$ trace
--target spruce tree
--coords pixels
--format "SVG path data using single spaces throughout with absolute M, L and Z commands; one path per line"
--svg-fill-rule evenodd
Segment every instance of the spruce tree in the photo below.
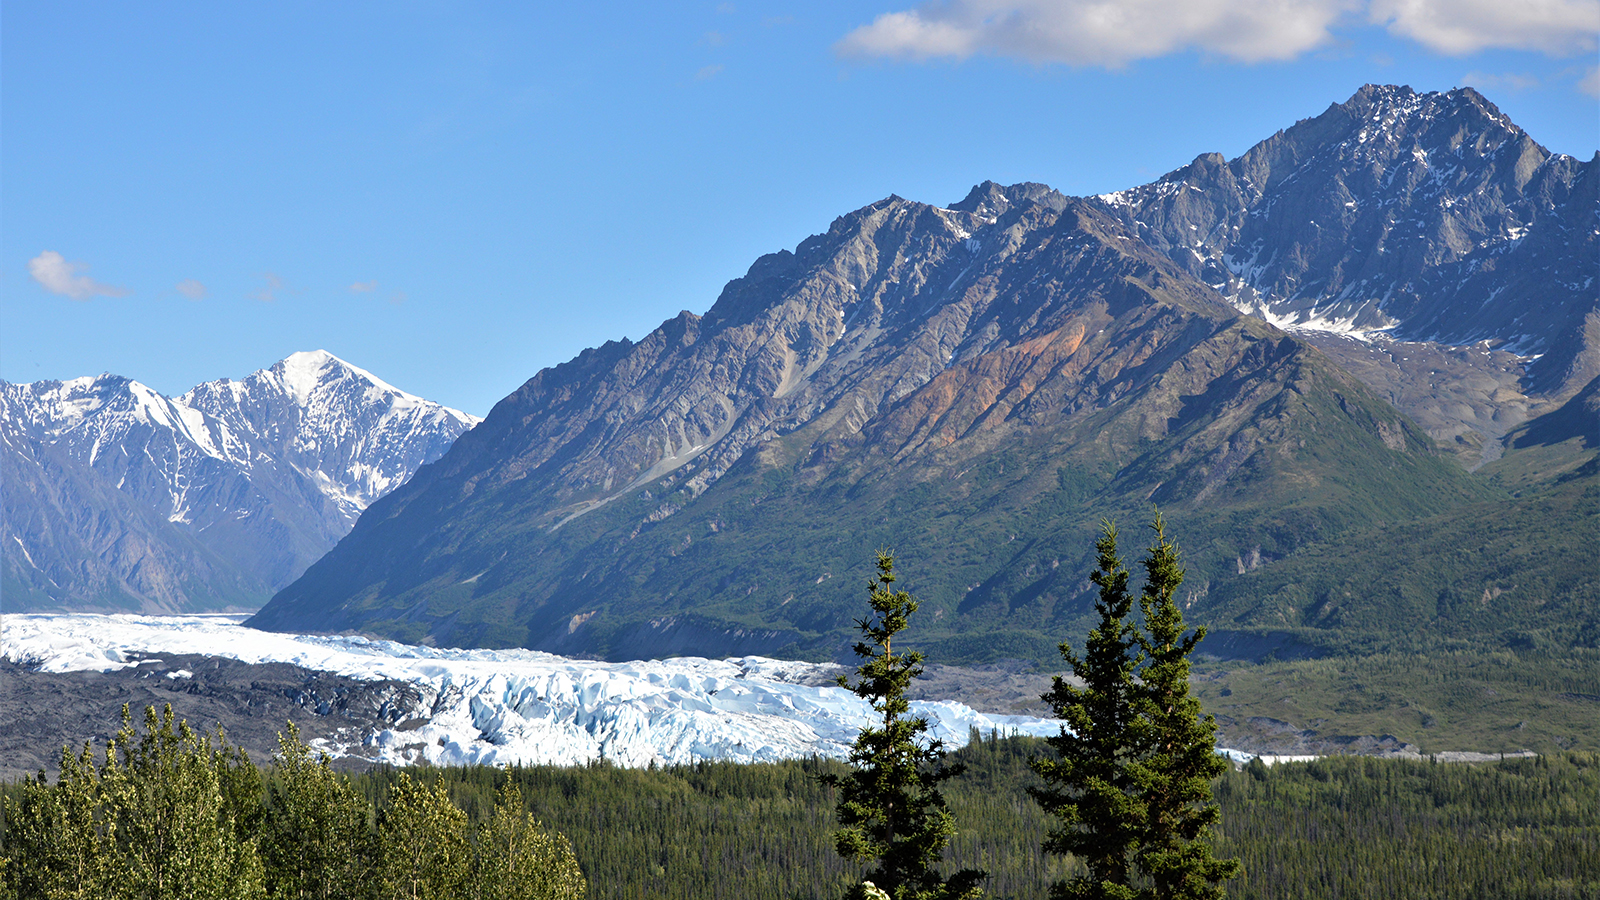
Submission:
M 1104 520 L 1097 544 L 1097 569 L 1090 577 L 1100 590 L 1095 606 L 1100 621 L 1088 636 L 1083 657 L 1075 655 L 1069 642 L 1059 648 L 1072 674 L 1084 683 L 1081 689 L 1056 676 L 1052 690 L 1042 697 L 1065 723 L 1060 733 L 1047 739 L 1058 755 L 1057 759 L 1036 758 L 1030 763 L 1046 784 L 1029 790 L 1043 809 L 1059 820 L 1042 844 L 1045 853 L 1071 855 L 1083 861 L 1089 873 L 1052 885 L 1051 898 L 1135 898 L 1129 870 L 1138 841 L 1144 813 L 1134 794 L 1130 765 L 1134 762 L 1131 732 L 1139 690 L 1134 678 L 1139 640 L 1135 626 L 1128 620 L 1134 602 L 1128 586 L 1129 573 L 1118 556 L 1116 526 Z
M 1128 574 L 1117 555 L 1115 526 L 1103 522 L 1093 582 L 1101 589 L 1095 606 L 1100 618 L 1079 658 L 1066 643 L 1060 649 L 1073 674 L 1085 684 L 1079 689 L 1059 678 L 1045 698 L 1065 724 L 1060 734 L 1049 739 L 1059 758 L 1032 761 L 1046 785 L 1030 792 L 1060 823 L 1044 840 L 1044 852 L 1079 857 L 1089 872 L 1052 886 L 1052 898 L 1114 898 L 1118 900 L 1169 900 L 1223 897 L 1221 883 L 1239 872 L 1237 860 L 1215 860 L 1206 839 L 1220 815 L 1212 796 L 1211 783 L 1227 766 L 1214 750 L 1215 722 L 1189 693 L 1190 654 L 1204 635 L 1203 627 L 1188 637 L 1175 593 L 1184 579 L 1176 546 L 1166 537 L 1164 520 L 1158 511 L 1153 522 L 1154 542 L 1143 562 L 1147 581 L 1139 597 L 1143 631 L 1130 618 L 1133 603 Z
M 1150 880 L 1142 896 L 1157 900 L 1210 900 L 1224 896 L 1223 882 L 1241 872 L 1238 859 L 1216 860 L 1207 841 L 1211 827 L 1220 821 L 1220 811 L 1212 796 L 1212 782 L 1226 770 L 1227 763 L 1215 753 L 1215 720 L 1189 692 L 1190 654 L 1207 633 L 1203 625 L 1186 637 L 1182 611 L 1175 595 L 1184 578 L 1177 547 L 1166 537 L 1164 521 L 1158 511 L 1151 526 L 1155 537 L 1144 564 L 1148 576 L 1140 598 L 1145 633 L 1138 639 L 1146 660 L 1140 671 L 1139 714 L 1133 724 L 1133 738 L 1138 750 L 1138 763 L 1132 768 L 1143 819 L 1143 834 L 1136 857 L 1138 870 Z
M 846 859 L 865 861 L 871 865 L 862 882 L 851 888 L 848 896 L 857 900 L 879 892 L 894 900 L 959 900 L 980 897 L 983 872 L 967 868 L 945 879 L 934 869 L 956 827 L 938 785 L 961 772 L 961 767 L 944 764 L 943 742 L 926 737 L 928 720 L 909 715 L 908 686 L 922 671 L 922 655 L 917 652 L 893 652 L 892 641 L 919 606 L 907 592 L 890 589 L 896 579 L 891 554 L 878 552 L 878 574 L 868 582 L 870 614 L 856 621 L 866 639 L 853 649 L 863 659 L 856 684 L 841 676 L 839 683 L 870 703 L 881 719 L 881 725 L 861 729 L 848 758 L 853 770 L 844 776 L 824 779 L 839 788 L 837 850 Z

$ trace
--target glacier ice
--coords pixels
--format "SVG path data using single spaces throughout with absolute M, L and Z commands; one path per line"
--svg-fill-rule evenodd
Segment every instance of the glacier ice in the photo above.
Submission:
M 752 656 L 721 660 L 682 658 L 614 663 L 570 659 L 537 651 L 438 649 L 354 636 L 309 636 L 262 632 L 240 625 L 238 616 L 8 615 L 0 625 L 0 655 L 45 672 L 106 671 L 139 665 L 165 654 L 209 655 L 255 663 L 280 662 L 361 679 L 402 681 L 416 686 L 422 699 L 394 727 L 322 748 L 330 753 L 396 764 L 579 764 L 603 758 L 620 765 L 679 764 L 705 760 L 761 761 L 817 755 L 842 758 L 860 729 L 876 716 L 867 703 L 842 688 L 809 684 L 832 667 Z M 1058 733 L 1060 722 L 1032 717 L 981 714 L 955 701 L 913 702 L 912 713 L 927 717 L 933 734 L 954 748 L 966 744 L 971 730 L 1041 736 Z

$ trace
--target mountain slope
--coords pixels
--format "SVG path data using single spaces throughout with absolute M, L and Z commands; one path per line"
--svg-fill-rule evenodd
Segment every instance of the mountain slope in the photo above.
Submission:
M 1562 407 L 1534 419 L 1511 433 L 1507 455 L 1483 468 L 1481 476 L 1504 488 L 1506 493 L 1414 521 L 1392 523 L 1342 535 L 1278 563 L 1223 584 L 1211 599 L 1213 620 L 1225 626 L 1298 632 L 1307 637 L 1342 632 L 1359 651 L 1459 648 L 1486 641 L 1492 645 L 1557 652 L 1569 646 L 1600 647 L 1600 582 L 1594 567 L 1600 543 L 1600 410 L 1596 403 L 1598 378 Z
M 149 611 L 252 606 L 292 579 L 343 536 L 367 504 L 445 450 L 475 419 L 402 392 L 325 352 L 298 353 L 241 381 L 224 380 L 200 385 L 178 398 L 167 398 L 134 381 L 113 375 L 20 385 L 0 384 L 0 435 L 4 436 L 6 479 L 4 551 L 8 608 L 129 608 Z
M 1405 87 L 1368 85 L 1348 100 L 1261 142 L 1233 161 L 1209 153 L 1151 184 L 1099 197 L 1146 242 L 1224 294 L 1237 307 L 1299 331 L 1351 366 L 1445 442 L 1462 438 L 1469 452 L 1493 443 L 1542 402 L 1563 399 L 1600 373 L 1600 249 L 1596 242 L 1600 189 L 1600 157 L 1584 162 L 1545 150 L 1472 88 L 1420 95 Z M 1443 362 L 1463 369 L 1463 359 L 1439 360 L 1440 352 L 1478 343 L 1475 372 L 1463 372 L 1449 401 L 1439 403 L 1427 376 Z M 1407 364 L 1417 341 L 1422 354 L 1435 357 L 1427 368 Z M 1530 362 L 1525 378 L 1504 379 L 1509 363 Z M 1316 338 L 1315 332 L 1360 335 L 1367 343 Z
M 251 620 L 258 628 L 361 630 L 455 644 L 521 645 L 617 657 L 674 652 L 836 653 L 857 609 L 857 581 L 875 546 L 895 546 L 929 610 L 925 637 L 1030 655 L 1047 645 L 1040 629 L 1057 629 L 1087 608 L 1080 559 L 1097 515 L 1119 509 L 1144 517 L 1151 502 L 1193 514 L 1217 534 L 1196 557 L 1200 567 L 1225 571 L 1242 552 L 1286 553 L 1326 532 L 1442 508 L 1476 495 L 1470 481 L 1420 430 L 1309 346 L 1227 306 L 1221 297 L 1142 244 L 1103 207 L 1034 185 L 984 186 L 948 210 L 892 198 L 836 220 L 829 232 L 757 261 L 702 318 L 682 313 L 637 344 L 612 343 L 535 376 L 438 462 L 367 511 L 348 538 Z
M 946 209 L 892 197 L 837 219 L 827 232 L 757 261 L 701 317 L 684 312 L 639 342 L 612 342 L 535 375 L 437 463 L 367 510 L 349 537 L 256 615 L 255 625 L 286 630 L 360 630 L 445 644 L 530 647 L 611 657 L 758 652 L 824 657 L 845 653 L 873 549 L 892 547 L 923 606 L 918 639 L 945 661 L 1054 656 L 1055 643 L 1082 628 L 1093 588 L 1084 577 L 1099 517 L 1141 523 L 1159 503 L 1186 549 L 1190 615 L 1217 627 L 1215 646 L 1317 652 L 1373 641 L 1395 627 L 1414 638 L 1501 640 L 1504 617 L 1428 618 L 1416 592 L 1430 571 L 1449 576 L 1450 595 L 1506 594 L 1517 580 L 1555 590 L 1550 610 L 1581 604 L 1593 580 L 1534 577 L 1543 557 L 1516 554 L 1506 566 L 1433 568 L 1429 526 L 1498 554 L 1516 535 L 1472 527 L 1475 515 L 1546 516 L 1548 533 L 1585 534 L 1593 473 L 1580 467 L 1558 488 L 1525 449 L 1496 464 L 1506 434 L 1575 395 L 1600 364 L 1594 229 L 1597 164 L 1547 153 L 1473 90 L 1418 95 L 1405 88 L 1371 86 L 1230 161 L 1211 154 L 1151 185 L 1093 198 L 1068 198 L 1040 184 L 982 185 Z M 1382 542 L 1396 540 L 1415 575 L 1385 612 Z M 1314 606 L 1358 585 L 1367 594 L 1338 617 Z M 1501 607 L 1539 613 L 1527 589 Z

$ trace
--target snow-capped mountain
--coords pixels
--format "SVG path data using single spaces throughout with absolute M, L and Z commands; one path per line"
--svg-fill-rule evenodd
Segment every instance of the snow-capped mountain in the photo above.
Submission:
M 1186 558 L 1198 618 L 1240 598 L 1220 626 L 1291 628 L 1305 621 L 1355 622 L 1286 606 L 1278 587 L 1250 572 L 1367 530 L 1444 514 L 1494 493 L 1462 467 L 1492 463 L 1508 430 L 1561 405 L 1600 372 L 1595 219 L 1600 157 L 1583 162 L 1542 149 L 1474 90 L 1420 95 L 1406 87 L 1372 85 L 1229 161 L 1213 153 L 1151 185 L 1099 197 L 1069 197 L 1040 184 L 982 184 L 948 208 L 892 196 L 844 215 L 796 246 L 760 257 L 701 316 L 685 311 L 638 341 L 612 341 L 535 374 L 438 462 L 374 505 L 346 538 L 250 620 L 257 627 L 297 632 L 345 629 L 440 645 L 528 647 L 618 660 L 670 652 L 713 656 L 847 653 L 871 547 L 897 547 L 923 604 L 923 646 L 981 661 L 997 653 L 1053 657 L 1062 631 L 1087 624 L 1093 588 L 1083 577 L 1100 515 L 1144 518 L 1154 503 L 1197 536 Z M 1534 603 L 1531 571 L 1450 568 L 1462 597 L 1519 588 Z M 1294 605 L 1363 592 L 1333 578 L 1293 587 Z M 1438 585 L 1415 601 L 1418 616 L 1439 616 Z M 1398 620 L 1375 612 L 1360 627 L 1386 633 Z M 1577 603 L 1578 583 L 1537 600 Z
M 297 353 L 241 380 L 208 381 L 173 399 L 116 374 L 18 385 L 0 382 L 0 435 L 6 470 L 4 550 L 6 607 L 109 607 L 166 610 L 256 605 L 300 573 L 347 532 L 365 507 L 443 453 L 477 418 L 409 394 L 323 351 Z
M 1595 343 L 1600 326 L 1597 250 L 1600 158 L 1583 161 L 1545 149 L 1473 88 L 1420 94 L 1405 86 L 1367 85 L 1349 99 L 1268 138 L 1232 161 L 1212 152 L 1150 184 L 1098 197 L 1146 242 L 1224 295 L 1240 309 L 1284 327 L 1460 345 L 1483 342 L 1538 359 L 1529 369 L 1530 388 L 1567 397 L 1600 372 Z

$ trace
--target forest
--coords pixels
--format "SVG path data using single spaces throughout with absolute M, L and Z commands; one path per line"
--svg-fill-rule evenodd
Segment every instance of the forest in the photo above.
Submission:
M 1058 678 L 1048 700 L 1064 728 L 1048 740 L 973 731 L 960 749 L 926 738 L 927 722 L 908 713 L 906 687 L 920 673 L 921 653 L 890 649 L 918 604 L 894 585 L 893 558 L 882 551 L 856 653 L 864 659 L 850 690 L 871 701 L 882 722 L 864 725 L 847 761 L 815 757 L 758 764 L 721 762 L 627 770 L 601 759 L 588 765 L 335 770 L 330 759 L 306 746 L 291 722 L 268 766 L 260 767 L 222 733 L 201 734 L 166 710 L 145 709 L 141 729 L 125 706 L 121 730 L 103 747 L 62 748 L 59 775 L 0 786 L 0 900 L 47 898 L 360 898 L 751 900 L 1044 898 L 1061 896 L 1300 898 L 1600 898 L 1600 754 L 1568 750 L 1483 764 L 1333 756 L 1299 764 L 1229 766 L 1215 751 L 1215 721 L 1190 694 L 1189 656 L 1205 630 L 1187 634 L 1175 596 L 1183 574 L 1158 514 L 1138 608 L 1109 523 L 1098 545 L 1099 620 L 1081 655 L 1061 651 L 1083 688 Z
M 122 830 L 109 806 L 94 810 L 99 831 L 77 819 L 67 788 L 27 782 L 4 786 L 7 814 L 0 839 L 6 858 L 4 897 L 402 897 L 403 846 L 455 848 L 435 855 L 429 872 L 467 875 L 460 897 L 497 897 L 484 844 L 498 822 L 525 822 L 551 869 L 570 859 L 566 882 L 513 895 L 641 900 L 821 900 L 840 896 L 861 869 L 840 859 L 833 847 L 835 791 L 818 776 L 843 773 L 844 763 L 815 758 L 754 765 L 719 762 L 642 770 L 612 766 L 375 770 L 357 774 L 336 773 L 307 756 L 283 757 L 259 770 L 212 743 L 208 749 L 217 784 L 207 814 L 169 822 L 167 832 Z M 1227 770 L 1213 785 L 1222 813 L 1215 852 L 1242 859 L 1244 872 L 1227 886 L 1236 898 L 1589 898 L 1600 896 L 1600 753 L 1561 752 L 1482 765 L 1351 756 Z M 967 770 L 945 790 L 958 830 L 945 856 L 950 866 L 986 869 L 989 897 L 1044 900 L 1050 883 L 1075 871 L 1074 860 L 1042 856 L 1040 846 L 1052 823 L 1025 790 L 1038 782 L 1028 760 L 1052 752 L 1043 740 L 977 734 L 969 745 L 950 755 Z M 213 852 L 195 859 L 230 863 L 176 874 L 156 872 L 150 861 L 160 842 Z M 36 880 L 44 862 L 69 858 L 90 864 L 78 885 Z M 332 800 L 350 813 L 345 830 L 315 821 L 305 799 Z M 176 787 L 145 786 L 141 799 L 124 795 L 123 803 L 155 803 Z M 307 871 L 327 872 L 327 892 L 313 891 Z M 246 845 L 254 845 L 256 863 L 237 865 Z M 218 890 L 198 890 L 204 877 L 221 878 Z

